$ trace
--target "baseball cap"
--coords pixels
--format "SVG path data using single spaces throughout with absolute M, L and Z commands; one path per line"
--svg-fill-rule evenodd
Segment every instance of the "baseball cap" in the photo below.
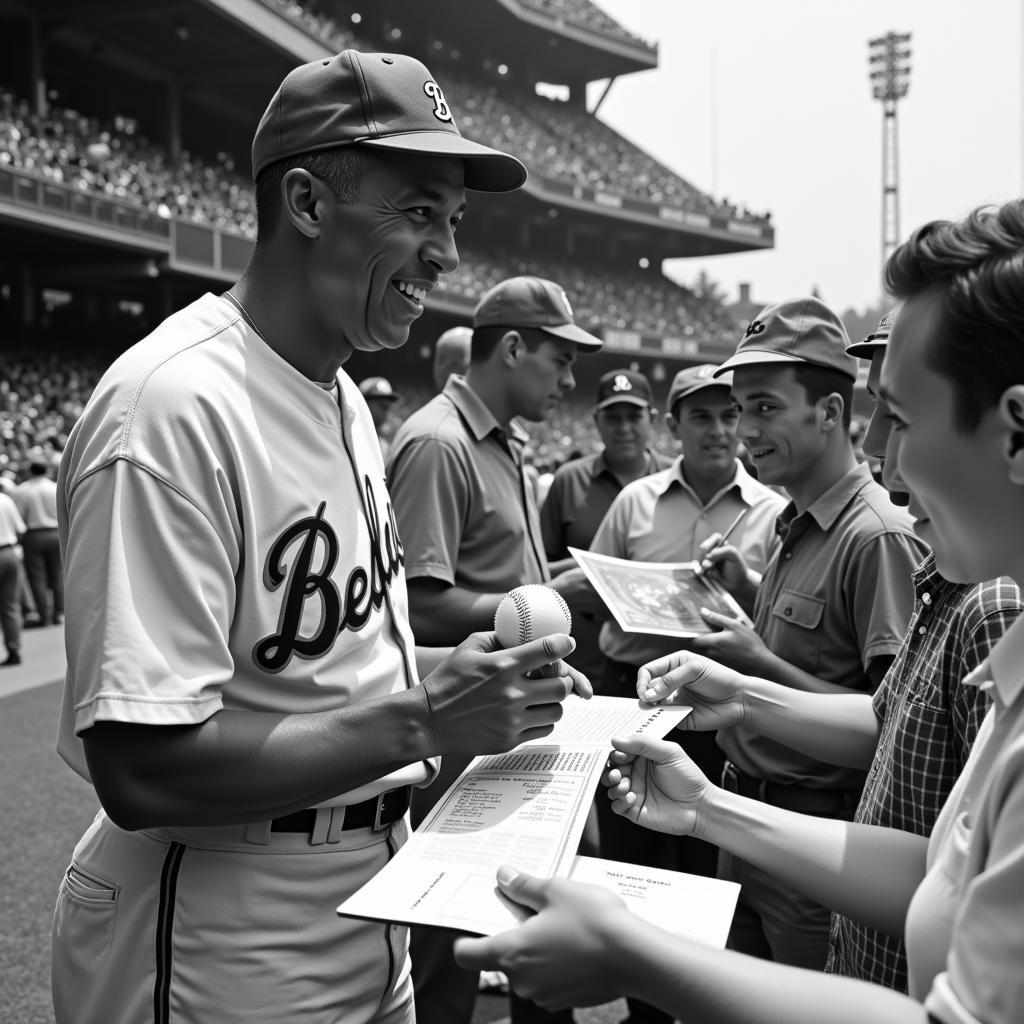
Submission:
M 398 394 L 394 392 L 390 383 L 386 378 L 377 376 L 364 379 L 359 385 L 359 390 L 365 399 L 374 399 L 397 400 Z
M 667 403 L 667 409 L 671 412 L 679 400 L 705 388 L 714 387 L 729 389 L 731 385 L 731 374 L 716 380 L 716 372 L 719 368 L 714 364 L 701 364 L 682 369 L 676 373 L 670 386 Z
M 650 408 L 653 404 L 653 393 L 649 380 L 644 374 L 627 369 L 611 370 L 602 376 L 599 382 L 595 410 L 599 410 L 614 404 L 630 404 Z
M 734 355 L 716 370 L 716 376 L 743 365 L 808 363 L 836 370 L 855 380 L 857 376 L 857 363 L 847 352 L 849 338 L 840 318 L 820 300 L 814 297 L 802 297 L 789 300 L 764 308 L 747 327 Z
M 845 351 L 852 356 L 870 360 L 876 350 L 887 346 L 889 335 L 898 311 L 894 309 L 887 312 L 881 319 L 875 331 L 867 335 L 863 340 L 850 344 Z
M 315 60 L 297 67 L 286 76 L 272 98 L 257 127 L 252 146 L 253 179 L 269 164 L 289 156 L 349 144 L 413 153 L 460 157 L 465 165 L 465 188 L 476 191 L 503 192 L 519 188 L 528 177 L 524 165 L 512 156 L 461 137 L 443 93 L 427 68 L 419 61 L 403 54 L 363 53 L 349 48 L 328 59 Z
M 581 351 L 594 352 L 602 347 L 602 340 L 575 325 L 572 309 L 564 289 L 552 281 L 532 276 L 520 276 L 507 279 L 494 286 L 484 294 L 474 310 L 473 327 L 499 326 L 509 328 L 535 328 L 562 339 L 575 342 Z

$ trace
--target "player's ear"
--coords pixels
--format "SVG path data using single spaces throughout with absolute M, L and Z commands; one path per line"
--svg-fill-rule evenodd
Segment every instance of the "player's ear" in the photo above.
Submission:
M 316 238 L 321 234 L 325 202 L 333 198 L 326 183 L 303 168 L 293 168 L 283 176 L 281 184 L 281 200 L 283 214 L 300 233 L 309 238 Z

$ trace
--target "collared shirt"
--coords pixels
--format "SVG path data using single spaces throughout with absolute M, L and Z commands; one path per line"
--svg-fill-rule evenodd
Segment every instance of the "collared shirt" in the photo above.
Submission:
M 974 585 L 952 584 L 938 572 L 931 553 L 913 575 L 916 598 L 915 611 L 899 653 L 872 702 L 881 726 L 878 745 L 854 821 L 893 828 L 928 837 L 941 809 L 967 760 L 991 700 L 978 686 L 963 684 L 963 676 L 980 665 L 1024 608 L 1018 586 L 1007 577 Z M 907 990 L 906 959 L 902 940 L 839 915 L 833 915 L 827 970 L 903 991 Z
M 813 676 L 854 691 L 870 691 L 867 667 L 877 657 L 897 654 L 913 609 L 912 571 L 928 551 L 913 534 L 910 514 L 892 504 L 886 491 L 873 480 L 867 465 L 855 466 L 799 515 L 791 502 L 778 519 L 783 541 L 762 579 L 755 603 L 754 628 L 773 653 Z M 856 789 L 862 786 L 865 773 L 820 762 L 741 726 L 718 732 L 718 743 L 742 772 L 768 781 L 825 789 Z
M 58 525 L 56 507 L 57 484 L 47 476 L 31 477 L 16 487 L 12 495 L 28 530 L 43 529 L 56 529 Z
M 513 421 L 505 431 L 463 376 L 451 375 L 443 391 L 405 421 L 393 438 L 387 472 L 389 489 L 405 551 L 406 578 L 426 577 L 482 593 L 501 593 L 523 584 L 544 582 L 549 578 L 536 506 L 527 493 L 521 455 L 528 435 Z
M 556 472 L 541 510 L 541 526 L 547 558 L 552 562 L 569 557 L 568 547 L 588 549 L 610 506 L 624 486 L 608 465 L 602 452 L 575 459 L 561 466 Z M 669 468 L 675 460 L 658 452 L 647 451 L 644 477 Z
M 609 467 L 602 452 L 576 459 L 561 466 L 556 472 L 540 514 L 542 530 L 547 557 L 553 562 L 569 556 L 568 546 L 584 550 L 590 547 L 597 530 L 613 502 L 624 486 Z M 581 613 L 571 598 L 567 600 L 572 618 L 572 631 L 577 647 L 567 661 L 594 681 L 599 681 L 603 672 L 604 658 L 599 646 L 601 620 L 590 614 Z M 668 468 L 673 464 L 673 458 L 649 450 L 646 456 L 646 476 Z
M 989 690 L 993 701 L 965 768 L 937 820 L 928 845 L 926 875 L 911 901 L 905 925 L 910 995 L 922 1001 L 933 1018 L 945 1024 L 1016 1024 L 1024 1019 L 1024 861 L 1024 618 L 1018 618 L 982 665 L 966 680 Z
M 19 535 L 25 533 L 26 527 L 15 503 L 7 494 L 0 492 L 0 546 L 15 545 L 19 542 Z
M 779 543 L 774 524 L 785 502 L 780 496 L 750 476 L 738 461 L 732 480 L 704 504 L 684 478 L 682 456 L 670 468 L 628 484 L 612 504 L 589 549 L 600 554 L 641 562 L 669 562 L 692 561 L 698 557 L 700 544 L 712 534 L 726 530 L 741 511 L 747 513 L 730 539 L 753 570 L 762 572 Z M 637 666 L 686 646 L 677 638 L 625 632 L 611 619 L 602 626 L 600 648 L 608 658 Z

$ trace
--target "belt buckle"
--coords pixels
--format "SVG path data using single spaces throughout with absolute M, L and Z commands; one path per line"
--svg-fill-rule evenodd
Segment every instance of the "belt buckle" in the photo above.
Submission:
M 387 824 L 381 824 L 381 818 L 385 809 L 385 800 L 387 792 L 378 795 L 376 799 L 376 805 L 372 827 L 373 832 L 379 832 L 386 828 Z

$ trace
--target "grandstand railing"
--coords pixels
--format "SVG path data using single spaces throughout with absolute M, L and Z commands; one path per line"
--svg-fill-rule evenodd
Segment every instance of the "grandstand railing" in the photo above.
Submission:
M 172 230 L 169 220 L 139 206 L 73 188 L 24 171 L 0 167 L 0 212 L 6 206 L 15 207 L 20 215 L 31 221 L 60 228 L 65 227 L 67 218 L 89 224 L 92 233 L 109 240 L 123 242 L 130 239 L 143 239 L 161 249 L 168 249 Z

